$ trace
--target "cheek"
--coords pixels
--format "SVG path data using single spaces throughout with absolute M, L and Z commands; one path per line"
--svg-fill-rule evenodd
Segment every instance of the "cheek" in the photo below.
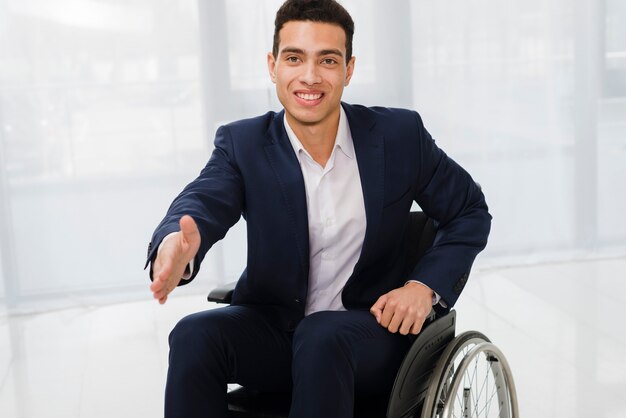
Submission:
M 285 80 L 283 80 L 279 79 L 276 84 L 277 92 L 280 96 L 287 96 L 289 92 L 289 83 Z
M 331 76 L 330 73 L 326 79 L 327 80 L 328 80 L 331 85 L 337 89 L 342 89 L 345 85 L 347 81 L 345 73 L 333 73 Z
M 337 94 L 341 94 L 344 88 L 345 84 L 345 79 L 337 79 L 333 84 L 333 91 Z
M 276 74 L 276 82 L 278 87 L 281 88 L 287 88 L 290 84 L 293 79 L 293 75 L 289 72 L 284 70 Z

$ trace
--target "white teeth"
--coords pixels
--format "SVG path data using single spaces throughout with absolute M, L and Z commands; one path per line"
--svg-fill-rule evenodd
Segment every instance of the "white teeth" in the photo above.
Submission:
M 305 100 L 316 100 L 322 97 L 322 94 L 309 94 L 297 93 L 297 96 Z

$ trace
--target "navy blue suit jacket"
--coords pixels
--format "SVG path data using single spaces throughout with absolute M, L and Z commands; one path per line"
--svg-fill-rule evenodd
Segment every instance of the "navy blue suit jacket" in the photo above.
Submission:
M 465 284 L 475 257 L 486 245 L 491 219 L 482 193 L 469 174 L 437 147 L 416 112 L 400 109 L 370 108 L 342 103 L 348 119 L 358 163 L 365 204 L 367 227 L 360 258 L 342 293 L 343 304 L 348 309 L 369 309 L 378 297 L 412 279 L 421 281 L 437 292 L 449 307 L 455 303 Z M 308 284 L 309 260 L 308 218 L 304 182 L 298 161 L 284 128 L 282 111 L 232 123 L 218 129 L 211 158 L 200 174 L 173 202 L 166 216 L 154 232 L 147 260 L 154 260 L 157 246 L 167 234 L 179 230 L 179 218 L 185 214 L 191 215 L 197 223 L 201 236 L 201 245 L 195 260 L 194 278 L 206 253 L 243 215 L 247 222 L 247 267 L 240 277 L 233 296 L 233 304 L 257 305 L 277 314 L 277 319 L 287 328 L 293 328 L 303 316 Z M 406 237 L 404 232 L 413 200 L 417 202 L 424 212 L 437 222 L 438 230 L 434 245 L 414 268 L 406 265 Z

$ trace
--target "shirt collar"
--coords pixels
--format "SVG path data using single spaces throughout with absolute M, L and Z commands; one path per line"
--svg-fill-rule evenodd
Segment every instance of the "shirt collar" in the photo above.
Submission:
M 333 149 L 338 148 L 348 157 L 352 159 L 354 158 L 355 154 L 354 146 L 346 114 L 342 106 L 340 106 L 340 115 L 338 128 Z M 285 115 L 283 117 L 284 126 L 291 144 L 296 154 L 299 155 L 301 151 L 308 155 L 308 153 L 290 126 Z

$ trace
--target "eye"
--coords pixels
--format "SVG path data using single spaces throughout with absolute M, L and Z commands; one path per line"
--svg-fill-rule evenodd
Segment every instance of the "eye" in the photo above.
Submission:
M 331 58 L 326 58 L 322 60 L 322 63 L 326 65 L 332 65 L 337 64 L 337 61 L 335 59 Z
M 296 56 L 288 56 L 286 59 L 286 61 L 291 63 L 295 63 L 299 62 L 299 58 Z

